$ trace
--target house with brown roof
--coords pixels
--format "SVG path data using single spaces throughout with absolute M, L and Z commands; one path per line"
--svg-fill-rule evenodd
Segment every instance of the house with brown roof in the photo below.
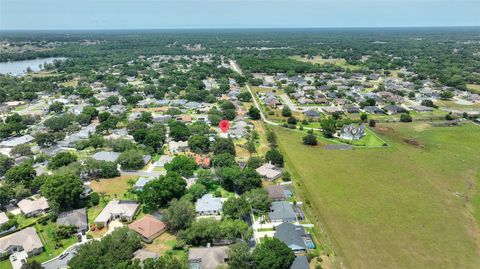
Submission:
M 195 156 L 195 161 L 198 167 L 206 168 L 210 167 L 210 163 L 211 159 L 207 156 L 204 156 L 197 154 Z
M 225 265 L 228 259 L 228 250 L 229 250 L 228 246 L 220 246 L 216 247 L 196 248 L 191 248 L 189 251 L 188 257 L 189 269 L 215 269 L 222 265 Z
M 128 227 L 138 233 L 143 241 L 149 243 L 162 234 L 167 230 L 167 225 L 163 222 L 157 219 L 151 215 L 145 215 L 144 217 L 128 225 Z
M 266 187 L 266 188 L 268 192 L 268 196 L 274 201 L 281 201 L 285 200 L 285 195 L 283 186 L 277 185 L 273 185 L 275 186 L 270 186 Z

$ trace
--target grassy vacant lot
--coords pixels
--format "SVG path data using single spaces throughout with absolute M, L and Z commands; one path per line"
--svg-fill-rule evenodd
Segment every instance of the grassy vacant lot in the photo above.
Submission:
M 333 64 L 339 66 L 343 68 L 349 68 L 352 70 L 356 70 L 361 68 L 361 67 L 353 65 L 347 63 L 345 59 L 337 58 L 329 59 L 325 59 L 320 56 L 315 56 L 311 59 L 304 58 L 300 56 L 293 56 L 290 58 L 296 60 L 300 61 L 307 62 L 314 64 L 324 64 L 328 63 L 329 64 Z
M 104 193 L 112 198 L 117 198 L 119 199 L 126 198 L 122 195 L 129 189 L 129 181 L 135 182 L 138 178 L 138 176 L 120 176 L 115 178 L 107 179 L 102 179 L 98 181 L 91 181 L 91 186 L 92 190 L 98 193 Z
M 472 84 L 467 84 L 467 88 L 471 91 L 475 93 L 480 93 L 480 85 Z
M 335 262 L 342 263 L 348 268 L 480 268 L 480 242 L 479 238 L 480 208 L 480 127 L 470 124 L 454 127 L 433 127 L 426 123 L 405 124 L 379 124 L 375 130 L 393 147 L 372 149 L 365 148 L 348 151 L 323 150 L 321 146 L 309 147 L 300 144 L 303 134 L 275 127 L 281 149 L 286 153 L 287 166 L 295 182 L 296 191 L 308 206 L 307 213 L 315 225 L 324 250 L 332 252 L 329 246 L 333 246 L 334 251 L 340 258 Z

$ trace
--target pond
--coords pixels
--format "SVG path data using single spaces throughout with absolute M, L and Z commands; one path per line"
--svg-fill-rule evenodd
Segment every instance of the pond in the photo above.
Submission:
M 26 60 L 7 62 L 0 62 L 0 74 L 9 74 L 14 76 L 18 76 L 27 73 L 27 69 L 29 68 L 33 71 L 39 71 L 43 68 L 40 67 L 41 64 L 43 66 L 44 63 L 53 63 L 54 60 L 64 60 L 67 58 L 61 57 L 51 57 L 47 58 L 41 58 L 30 60 Z

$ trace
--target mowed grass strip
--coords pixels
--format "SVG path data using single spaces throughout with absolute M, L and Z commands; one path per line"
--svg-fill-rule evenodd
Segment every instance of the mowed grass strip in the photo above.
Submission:
M 303 134 L 282 128 L 274 128 L 282 151 L 286 154 L 288 168 L 293 170 L 294 180 L 299 184 L 301 192 L 314 210 L 316 227 L 325 227 L 335 250 L 342 256 L 340 260 L 349 268 L 480 268 L 479 226 L 473 217 L 472 211 L 478 212 L 479 203 L 471 205 L 471 201 L 478 201 L 479 197 L 476 179 L 480 172 L 480 128 L 472 124 L 459 127 L 440 127 L 422 126 L 416 129 L 416 124 L 380 124 L 376 129 L 392 148 L 356 149 L 349 151 L 335 151 L 301 145 Z

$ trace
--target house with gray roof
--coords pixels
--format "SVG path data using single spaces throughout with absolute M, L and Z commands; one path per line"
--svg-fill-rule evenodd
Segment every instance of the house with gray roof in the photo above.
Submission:
M 313 110 L 308 110 L 304 112 L 304 115 L 307 117 L 312 118 L 316 118 L 320 117 L 320 112 Z
M 154 164 L 154 166 L 159 167 L 163 167 L 167 164 L 171 162 L 173 159 L 173 157 L 168 155 L 162 155 Z
M 0 147 L 3 148 L 12 148 L 19 145 L 27 144 L 35 140 L 33 136 L 27 134 L 19 137 L 15 137 L 8 139 L 5 140 L 0 143 Z
M 366 113 L 373 114 L 386 114 L 383 110 L 375 106 L 366 106 L 363 108 Z
M 220 215 L 220 214 L 222 210 L 222 202 L 221 198 L 216 198 L 211 194 L 205 194 L 205 195 L 196 201 L 195 208 L 197 215 L 205 216 L 209 216 Z
M 40 254 L 44 249 L 43 245 L 37 233 L 35 228 L 29 227 L 14 233 L 0 238 L 0 256 L 6 255 L 10 255 L 16 252 L 25 251 L 29 257 Z
M 93 155 L 92 154 L 92 158 L 99 161 L 103 161 L 116 162 L 116 161 L 121 153 L 117 152 L 105 151 L 102 151 L 98 152 Z
M 151 181 L 155 179 L 152 177 L 140 177 L 136 182 L 133 187 L 136 191 L 143 191 L 144 186 Z
M 80 232 L 87 231 L 89 226 L 87 217 L 87 213 L 86 208 L 80 208 L 82 209 L 71 210 L 73 211 L 62 212 L 58 215 L 57 219 L 56 224 L 60 226 L 73 226 L 77 227 L 77 231 Z
M 289 223 L 283 223 L 275 227 L 275 232 L 274 237 L 275 237 L 283 242 L 291 249 L 296 253 L 301 253 L 307 251 L 307 246 L 304 238 L 306 235 L 304 227 L 300 225 L 296 225 Z
M 270 212 L 268 213 L 270 221 L 275 223 L 282 222 L 292 222 L 296 221 L 296 215 L 291 204 L 289 202 L 283 201 L 275 201 L 271 203 Z
M 383 110 L 387 112 L 387 114 L 391 115 L 393 114 L 404 113 L 408 110 L 400 106 L 394 105 L 388 105 L 384 107 L 383 106 Z

